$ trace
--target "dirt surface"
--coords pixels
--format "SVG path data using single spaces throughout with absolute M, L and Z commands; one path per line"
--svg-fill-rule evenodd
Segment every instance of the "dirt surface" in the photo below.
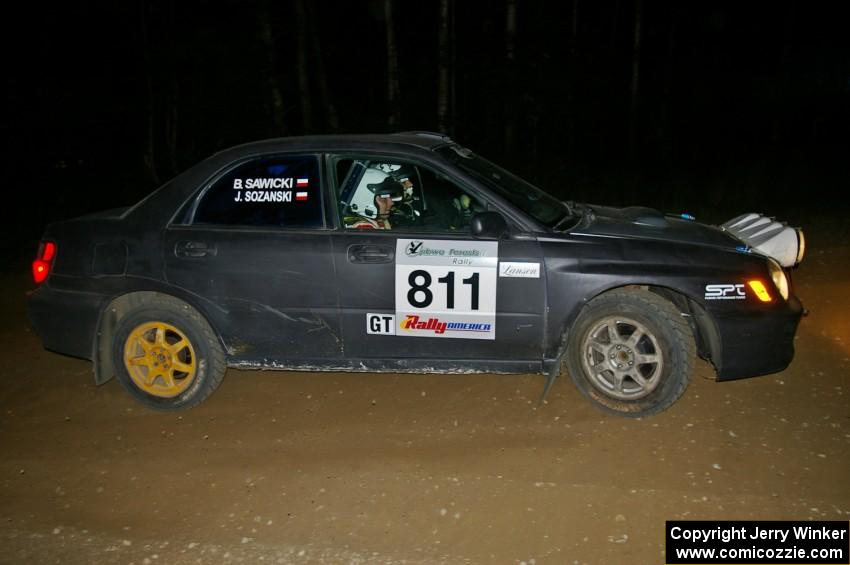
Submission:
M 714 384 L 712 367 L 700 362 L 687 394 L 667 412 L 644 420 L 627 420 L 602 414 L 588 404 L 565 378 L 557 384 L 544 407 L 536 408 L 544 377 L 284 373 L 229 371 L 221 389 L 202 406 L 181 414 L 157 414 L 133 402 L 116 381 L 95 388 L 90 363 L 43 351 L 26 318 L 21 295 L 31 284 L 23 274 L 0 278 L 0 352 L 4 361 L 0 386 L 0 562 L 129 563 L 663 563 L 665 519 L 850 519 L 850 473 L 850 240 L 843 238 L 810 236 L 810 255 L 795 275 L 797 291 L 811 312 L 798 331 L 796 359 L 784 373 L 742 381 Z

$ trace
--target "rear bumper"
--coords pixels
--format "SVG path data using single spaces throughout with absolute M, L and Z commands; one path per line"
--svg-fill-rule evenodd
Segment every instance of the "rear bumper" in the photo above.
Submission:
M 715 363 L 717 370 L 717 379 L 721 381 L 752 377 L 779 372 L 787 368 L 794 356 L 794 337 L 803 312 L 802 303 L 793 295 L 787 302 L 780 307 L 755 315 L 751 312 L 739 315 L 729 315 L 716 319 L 722 346 L 722 350 L 720 363 Z
M 43 285 L 27 294 L 28 315 L 45 348 L 49 350 L 64 354 L 92 360 L 94 338 L 104 297 L 98 294 L 75 291 L 58 290 Z

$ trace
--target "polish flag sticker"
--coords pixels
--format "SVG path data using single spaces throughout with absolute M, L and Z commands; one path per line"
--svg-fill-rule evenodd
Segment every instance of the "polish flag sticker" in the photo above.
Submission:
M 299 188 L 305 188 L 308 186 L 309 182 L 307 178 L 298 178 L 296 181 L 296 186 Z
M 306 201 L 308 198 L 308 193 L 306 192 L 296 192 L 295 197 L 296 201 Z

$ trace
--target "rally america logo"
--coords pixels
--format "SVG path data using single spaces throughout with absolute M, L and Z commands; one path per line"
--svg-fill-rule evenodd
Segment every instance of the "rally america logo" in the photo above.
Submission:
M 420 316 L 407 314 L 404 321 L 401 322 L 401 329 L 406 330 L 417 330 L 432 331 L 436 334 L 444 334 L 447 330 L 452 331 L 457 331 L 487 333 L 491 332 L 492 328 L 492 324 L 488 323 L 464 322 L 445 322 L 433 317 L 426 320 L 421 320 Z

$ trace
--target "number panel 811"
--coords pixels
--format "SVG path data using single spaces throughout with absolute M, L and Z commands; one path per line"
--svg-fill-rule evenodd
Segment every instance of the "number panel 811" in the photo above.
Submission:
M 419 265 L 402 266 L 398 265 L 395 302 L 405 310 L 411 310 L 423 312 L 462 313 L 478 314 L 495 313 L 496 299 L 496 274 L 494 269 L 484 269 L 472 267 L 432 266 L 425 268 Z

